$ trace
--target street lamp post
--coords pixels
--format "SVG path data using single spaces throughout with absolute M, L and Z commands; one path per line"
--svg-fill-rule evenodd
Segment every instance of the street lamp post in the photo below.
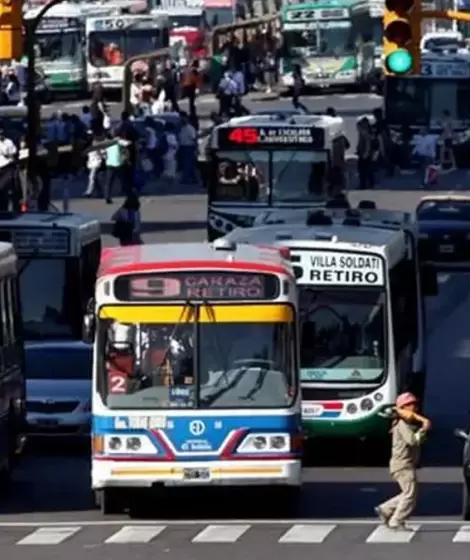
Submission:
M 25 45 L 26 54 L 28 59 L 27 70 L 26 90 L 27 118 L 27 133 L 26 137 L 28 150 L 27 171 L 27 178 L 32 186 L 35 199 L 38 197 L 36 175 L 37 153 L 37 135 L 39 128 L 39 108 L 35 94 L 36 85 L 35 64 L 35 37 L 38 26 L 45 14 L 54 6 L 65 0 L 51 0 L 45 4 L 34 19 L 27 21 L 25 28 L 26 37 Z

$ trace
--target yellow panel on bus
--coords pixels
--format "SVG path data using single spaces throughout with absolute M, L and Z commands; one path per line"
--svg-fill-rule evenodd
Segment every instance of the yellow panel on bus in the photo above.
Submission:
M 199 322 L 204 323 L 243 323 L 247 322 L 260 323 L 291 322 L 295 319 L 293 307 L 287 304 L 265 304 L 263 305 L 208 305 L 199 307 Z M 99 312 L 99 318 L 104 319 L 111 319 L 123 323 L 173 323 L 190 322 L 194 321 L 195 307 L 180 305 L 156 306 L 117 306 L 111 305 L 102 307 Z

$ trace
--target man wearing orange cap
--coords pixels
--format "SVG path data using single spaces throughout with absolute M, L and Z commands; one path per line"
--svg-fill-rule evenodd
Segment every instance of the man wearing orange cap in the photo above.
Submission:
M 408 530 L 405 523 L 416 507 L 418 485 L 416 471 L 420 448 L 430 427 L 430 421 L 419 416 L 422 425 L 417 431 L 413 424 L 418 406 L 418 399 L 412 393 L 403 393 L 397 397 L 394 419 L 391 432 L 392 436 L 392 446 L 390 464 L 390 473 L 399 486 L 401 491 L 398 495 L 392 498 L 375 508 L 375 512 L 383 523 L 396 530 Z

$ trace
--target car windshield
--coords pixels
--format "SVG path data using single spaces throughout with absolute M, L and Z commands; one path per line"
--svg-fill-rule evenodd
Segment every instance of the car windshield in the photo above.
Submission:
M 199 28 L 203 21 L 202 15 L 186 15 L 180 14 L 182 15 L 173 15 L 169 17 L 170 24 L 173 29 L 185 28 Z
M 301 381 L 313 383 L 338 382 L 353 383 L 376 382 L 382 378 L 386 367 L 385 358 L 386 325 L 385 320 L 385 301 L 383 293 L 377 290 L 347 289 L 324 290 L 301 286 L 299 290 L 301 333 Z
M 100 330 L 104 351 L 101 376 L 102 397 L 108 407 L 114 409 L 219 408 L 285 408 L 291 405 L 296 393 L 294 330 L 294 323 L 202 323 L 195 328 L 194 323 L 174 324 L 140 324 L 126 325 L 102 320 Z M 124 328 L 128 330 L 128 344 L 112 342 L 117 340 L 112 333 Z
M 292 202 L 307 202 L 316 200 L 323 192 L 324 164 L 322 160 L 325 154 L 319 152 L 303 150 L 287 150 L 259 151 L 218 151 L 216 157 L 214 202 L 254 202 L 259 203 Z
M 92 374 L 92 346 L 88 347 L 84 345 L 83 347 L 51 347 L 43 348 L 39 347 L 31 348 L 27 348 L 25 352 L 26 378 L 31 379 L 66 380 L 91 380 Z
M 418 220 L 455 221 L 470 221 L 470 200 L 468 201 L 427 201 L 420 204 L 417 209 L 417 214 Z
M 69 338 L 73 335 L 71 326 L 70 313 L 66 303 L 66 260 L 58 258 L 53 259 L 32 257 L 20 259 L 20 273 L 19 277 L 22 311 L 24 336 L 25 340 L 33 340 L 51 338 Z

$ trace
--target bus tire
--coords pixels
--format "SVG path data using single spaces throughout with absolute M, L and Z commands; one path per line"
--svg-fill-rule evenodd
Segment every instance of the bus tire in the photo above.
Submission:
M 6 444 L 7 446 L 4 465 L 0 472 L 0 484 L 6 484 L 10 482 L 16 456 L 17 428 L 13 410 L 11 408 L 8 415 L 7 432 L 7 437 Z
M 123 512 L 124 506 L 121 493 L 119 489 L 113 488 L 105 488 L 100 490 L 95 491 L 95 501 L 96 505 L 100 508 L 102 514 L 107 515 L 118 514 Z

